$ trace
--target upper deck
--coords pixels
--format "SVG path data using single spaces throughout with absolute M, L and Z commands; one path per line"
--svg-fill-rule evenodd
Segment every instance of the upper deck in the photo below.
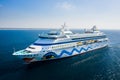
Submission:
M 92 39 L 97 39 L 106 38 L 106 35 L 102 32 L 97 30 L 96 26 L 95 25 L 92 29 L 86 30 L 82 33 L 74 33 L 68 29 L 66 29 L 66 25 L 64 24 L 62 28 L 59 30 L 55 31 L 51 31 L 45 34 L 41 34 L 39 35 L 39 39 L 33 44 L 38 45 L 47 45 L 58 44 L 72 42 L 82 41 Z

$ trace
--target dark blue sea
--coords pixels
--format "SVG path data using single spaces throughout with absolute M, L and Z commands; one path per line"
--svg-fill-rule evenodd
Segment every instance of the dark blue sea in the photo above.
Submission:
M 102 30 L 106 33 L 110 40 L 109 47 L 102 49 L 94 51 L 88 52 L 88 53 L 72 57 L 56 60 L 52 61 L 40 62 L 30 64 L 26 64 L 19 58 L 12 55 L 14 47 L 16 51 L 17 51 L 25 48 L 32 43 L 38 38 L 38 34 L 43 32 L 47 32 L 50 30 L 0 30 L 0 80 L 120 80 L 120 31 L 118 30 Z M 78 32 L 79 32 L 79 30 L 75 30 Z

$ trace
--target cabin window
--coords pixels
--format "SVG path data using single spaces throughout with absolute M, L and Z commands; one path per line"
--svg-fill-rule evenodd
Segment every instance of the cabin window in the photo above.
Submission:
M 87 45 L 87 42 L 83 42 L 84 45 Z
M 31 53 L 31 51 L 25 50 L 24 51 L 24 52 L 29 53 Z
M 34 58 L 36 55 L 37 54 L 34 54 Z
M 48 33 L 48 35 L 57 35 L 57 33 Z
M 27 48 L 34 49 L 36 48 L 30 46 Z
M 98 40 L 93 41 L 96 42 L 98 42 Z

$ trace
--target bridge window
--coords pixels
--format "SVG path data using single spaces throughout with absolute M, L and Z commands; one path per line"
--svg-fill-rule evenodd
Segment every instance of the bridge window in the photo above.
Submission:
M 30 46 L 27 48 L 34 49 L 36 48 Z

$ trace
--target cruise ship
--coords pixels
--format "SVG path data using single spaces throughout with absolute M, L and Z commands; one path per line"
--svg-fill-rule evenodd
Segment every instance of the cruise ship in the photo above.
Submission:
M 108 43 L 109 39 L 105 36 L 107 35 L 97 29 L 96 26 L 92 26 L 94 27 L 90 29 L 84 29 L 84 32 L 77 33 L 73 32 L 68 29 L 67 28 L 65 24 L 61 26 L 63 27 L 62 28 L 57 30 L 51 31 L 45 34 L 46 33 L 39 34 L 39 36 L 38 40 L 37 40 L 25 49 L 17 51 L 13 53 L 14 56 L 18 56 L 22 58 L 26 63 L 29 63 L 39 61 L 53 60 L 72 56 L 88 52 L 89 51 L 90 51 L 106 47 L 107 45 L 108 47 Z

